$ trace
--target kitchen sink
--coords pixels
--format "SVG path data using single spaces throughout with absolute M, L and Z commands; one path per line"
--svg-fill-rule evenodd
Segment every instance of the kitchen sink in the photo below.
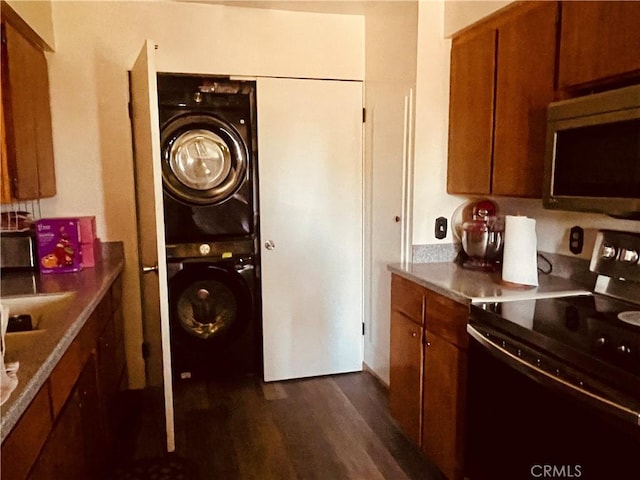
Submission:
M 65 293 L 25 295 L 1 298 L 0 303 L 9 310 L 10 326 L 5 336 L 5 343 L 7 351 L 15 351 L 22 350 L 34 341 L 39 339 L 45 334 L 47 329 L 53 326 L 60 313 L 66 309 L 75 296 L 75 292 L 63 292 Z M 18 331 L 11 331 L 12 328 Z

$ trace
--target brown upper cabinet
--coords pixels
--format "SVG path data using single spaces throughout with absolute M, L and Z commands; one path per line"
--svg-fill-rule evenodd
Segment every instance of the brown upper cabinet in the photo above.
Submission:
M 7 203 L 17 200 L 28 200 L 54 196 L 56 189 L 48 74 L 46 58 L 42 49 L 31 42 L 12 24 L 2 19 L 2 127 L 1 202 Z
M 623 78 L 640 78 L 640 1 L 571 1 L 562 3 L 558 82 L 558 88 L 568 90 L 575 88 L 612 84 Z
M 519 2 L 504 12 L 463 32 L 452 40 L 451 65 L 449 144 L 447 191 L 452 194 L 485 194 L 539 198 L 542 192 L 547 104 L 554 100 L 554 90 L 558 2 Z

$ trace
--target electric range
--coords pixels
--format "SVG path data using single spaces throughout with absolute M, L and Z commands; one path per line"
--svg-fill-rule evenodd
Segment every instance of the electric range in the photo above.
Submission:
M 523 364 L 521 368 L 531 367 L 533 375 L 549 376 L 565 386 L 583 392 L 589 401 L 602 401 L 612 412 L 640 426 L 640 235 L 613 231 L 602 231 L 598 233 L 589 269 L 599 274 L 593 295 L 525 300 L 501 303 L 485 302 L 472 304 L 469 331 L 470 335 L 515 362 Z
M 569 465 L 577 468 L 583 478 L 624 478 L 614 476 L 640 473 L 634 459 L 640 446 L 640 234 L 611 231 L 599 231 L 589 268 L 598 275 L 592 294 L 499 302 L 472 303 L 468 331 L 470 335 L 469 360 L 469 415 L 468 478 L 530 478 L 536 465 Z M 508 457 L 510 464 L 500 472 L 491 467 Z

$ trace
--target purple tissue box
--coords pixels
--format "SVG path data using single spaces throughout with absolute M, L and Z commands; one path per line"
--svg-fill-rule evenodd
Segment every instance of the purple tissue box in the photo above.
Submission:
M 51 218 L 38 220 L 36 224 L 36 234 L 40 273 L 61 273 L 76 272 L 82 270 L 82 264 L 80 240 L 80 221 L 76 218 Z

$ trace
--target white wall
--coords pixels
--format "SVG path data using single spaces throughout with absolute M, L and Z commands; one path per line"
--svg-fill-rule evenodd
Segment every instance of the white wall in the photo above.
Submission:
M 99 235 L 103 241 L 124 241 L 126 261 L 124 280 L 124 299 L 127 355 L 131 387 L 143 387 L 144 367 L 140 352 L 142 333 L 136 246 L 135 206 L 130 123 L 128 115 L 128 72 L 145 38 L 150 38 L 158 44 L 156 63 L 160 71 L 219 74 L 281 76 L 362 80 L 364 76 L 364 19 L 357 16 L 312 14 L 169 2 L 53 2 L 52 14 L 56 36 L 56 52 L 48 56 L 50 76 L 54 143 L 58 195 L 42 202 L 42 216 L 96 215 Z
M 368 2 L 365 9 L 366 53 L 366 73 L 365 104 L 367 112 L 367 120 L 365 126 L 365 154 L 367 174 L 366 195 L 369 217 L 366 222 L 369 228 L 366 252 L 372 270 L 364 272 L 369 301 L 365 308 L 365 362 L 385 383 L 389 382 L 390 290 L 390 274 L 387 269 L 387 264 L 400 262 L 401 223 L 396 223 L 394 217 L 402 215 L 402 175 L 404 128 L 404 101 L 412 88 L 415 92 L 416 72 L 417 28 L 417 1 Z
M 438 241 L 434 235 L 434 225 L 436 217 L 443 216 L 449 218 L 457 206 L 465 199 L 446 194 L 446 175 L 447 163 L 450 47 L 451 41 L 444 38 L 443 25 L 445 3 L 441 1 L 420 1 L 419 9 L 416 114 L 415 145 L 414 199 L 413 208 L 413 244 L 452 243 L 451 227 L 447 238 Z
M 604 215 L 574 212 L 569 212 L 543 209 L 541 200 L 531 199 L 521 199 L 502 197 L 493 197 L 500 207 L 503 214 L 510 214 L 525 215 L 536 219 L 536 231 L 538 242 L 538 249 L 542 251 L 556 253 L 573 256 L 569 249 L 569 230 L 574 226 L 581 226 L 585 231 L 585 240 L 582 254 L 577 258 L 589 259 L 593 249 L 597 230 L 608 229 L 640 233 L 640 221 L 628 221 L 616 219 Z

